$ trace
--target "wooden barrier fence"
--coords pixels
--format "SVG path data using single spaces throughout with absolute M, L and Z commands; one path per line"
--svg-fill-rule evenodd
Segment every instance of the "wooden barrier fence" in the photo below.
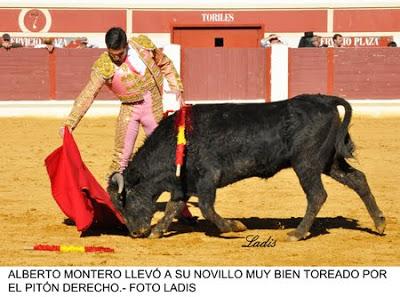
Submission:
M 337 95 L 350 99 L 400 99 L 400 48 L 345 48 L 341 49 L 325 48 L 288 48 L 289 59 L 287 72 L 288 86 L 287 93 L 289 97 L 302 93 L 324 93 Z M 271 101 L 271 49 L 253 48 L 185 48 L 182 53 L 182 67 L 181 71 L 185 88 L 185 100 L 204 101 L 260 100 Z M 23 100 L 74 99 L 79 93 L 88 81 L 91 65 L 104 49 L 56 49 L 51 55 L 44 49 L 17 48 L 9 51 L 0 49 L 0 100 Z M 105 86 L 97 99 L 115 99 L 114 95 Z

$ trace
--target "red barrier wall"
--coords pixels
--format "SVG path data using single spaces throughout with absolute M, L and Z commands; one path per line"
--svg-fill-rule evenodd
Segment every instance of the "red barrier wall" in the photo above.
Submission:
M 2 49 L 0 53 L 0 100 L 19 100 L 42 99 L 49 99 L 50 90 L 49 85 L 50 78 L 49 73 L 49 54 L 43 50 L 31 49 L 15 49 L 8 51 Z
M 303 48 L 301 49 L 289 49 L 288 90 L 289 97 L 303 93 L 324 93 L 336 95 L 351 99 L 400 99 L 400 48 L 347 48 L 341 49 Z M 0 100 L 36 100 L 59 99 L 74 99 L 84 87 L 89 78 L 91 65 L 104 49 L 56 49 L 51 55 L 44 49 L 17 48 L 9 51 L 0 49 Z M 183 50 L 182 65 L 182 75 L 185 88 L 184 98 L 195 100 L 263 99 L 270 101 L 270 64 L 271 50 L 259 48 L 188 48 Z M 116 99 L 107 87 L 103 87 L 98 99 Z
M 89 78 L 92 64 L 104 49 L 56 49 L 51 55 L 44 49 L 17 48 L 9 51 L 0 50 L 0 79 L 3 83 L 0 84 L 0 100 L 37 100 L 60 99 L 74 99 L 85 86 Z M 114 99 L 115 97 L 111 91 L 105 85 L 98 96 L 97 99 Z
M 89 78 L 91 70 L 91 67 L 94 62 L 105 49 L 58 49 L 56 53 L 56 58 L 57 62 L 56 67 L 56 82 L 57 86 L 56 99 L 75 98 L 85 86 Z M 100 99 L 111 99 L 115 98 L 112 92 L 104 85 L 97 98 Z
M 332 94 L 346 98 L 353 99 L 400 99 L 400 49 L 396 48 L 345 48 L 341 49 L 327 48 L 302 48 L 300 49 L 289 49 L 289 97 L 304 93 L 321 93 Z
M 187 48 L 183 50 L 183 68 L 182 75 L 185 89 L 184 98 L 188 98 L 191 100 L 206 100 L 265 99 L 266 97 L 266 60 L 265 49 L 257 48 Z
M 327 49 L 314 49 L 312 48 L 296 49 L 289 48 L 289 57 L 288 70 L 289 78 L 288 91 L 289 97 L 303 93 L 328 93 L 327 84 L 328 73 L 327 68 Z
M 335 50 L 334 61 L 334 79 L 333 94 L 347 98 L 369 98 L 373 99 L 378 98 L 396 99 L 400 98 L 400 50 L 397 48 L 379 48 L 375 49 L 361 48 L 350 49 L 352 50 L 340 49 Z

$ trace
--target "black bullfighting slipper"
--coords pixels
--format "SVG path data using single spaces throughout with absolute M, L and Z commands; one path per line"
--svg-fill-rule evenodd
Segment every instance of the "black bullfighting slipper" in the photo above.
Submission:
M 198 217 L 197 216 L 193 216 L 191 217 L 182 217 L 178 218 L 178 222 L 182 224 L 182 225 L 193 226 L 197 225 L 198 219 Z

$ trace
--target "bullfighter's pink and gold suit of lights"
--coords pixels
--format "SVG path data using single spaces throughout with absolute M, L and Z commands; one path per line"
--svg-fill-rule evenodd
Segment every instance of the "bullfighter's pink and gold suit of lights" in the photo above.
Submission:
M 133 150 L 140 123 L 143 127 L 146 135 L 151 134 L 162 117 L 162 86 L 163 78 L 166 78 L 172 91 L 183 92 L 183 87 L 180 78 L 170 59 L 157 48 L 148 37 L 141 35 L 133 38 L 129 42 L 128 55 L 124 63 L 118 66 L 113 63 L 107 52 L 103 53 L 96 61 L 93 66 L 89 82 L 77 98 L 65 124 L 72 129 L 76 127 L 90 106 L 103 85 L 107 84 L 121 101 L 120 112 L 116 123 L 115 145 L 110 172 L 122 172 L 126 167 L 133 154 Z

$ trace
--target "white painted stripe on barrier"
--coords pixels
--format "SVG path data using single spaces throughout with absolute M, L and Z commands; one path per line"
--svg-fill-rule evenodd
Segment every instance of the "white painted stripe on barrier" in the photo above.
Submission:
M 170 111 L 175 111 L 179 109 L 180 105 L 177 99 L 176 94 L 172 92 L 168 82 L 166 78 L 164 78 L 163 83 L 163 112 Z M 170 58 L 179 75 L 181 72 L 181 46 L 178 44 L 168 44 L 163 47 L 163 53 Z
M 284 100 L 288 98 L 288 82 L 289 78 L 288 73 L 288 63 L 289 59 L 288 54 L 288 46 L 283 44 L 275 44 L 271 46 L 271 101 L 279 101 Z
M 334 10 L 332 9 L 328 9 L 327 12 L 327 33 L 332 34 L 333 32 L 334 16 Z
M 73 104 L 74 100 L 64 100 L 56 101 L 52 100 L 46 101 L 38 101 L 28 100 L 26 101 L 0 101 L 0 117 L 46 117 L 65 118 L 69 113 Z M 372 100 L 366 99 L 360 100 L 349 100 L 355 115 L 365 115 L 377 117 L 382 116 L 400 116 L 400 99 L 380 100 L 374 99 Z M 116 100 L 104 100 L 100 101 L 95 101 L 85 116 L 90 117 L 117 116 L 119 111 L 120 102 Z M 235 103 L 239 104 L 244 103 L 265 103 L 264 99 L 240 99 L 236 100 L 187 100 L 186 103 L 191 104 L 210 104 Z

